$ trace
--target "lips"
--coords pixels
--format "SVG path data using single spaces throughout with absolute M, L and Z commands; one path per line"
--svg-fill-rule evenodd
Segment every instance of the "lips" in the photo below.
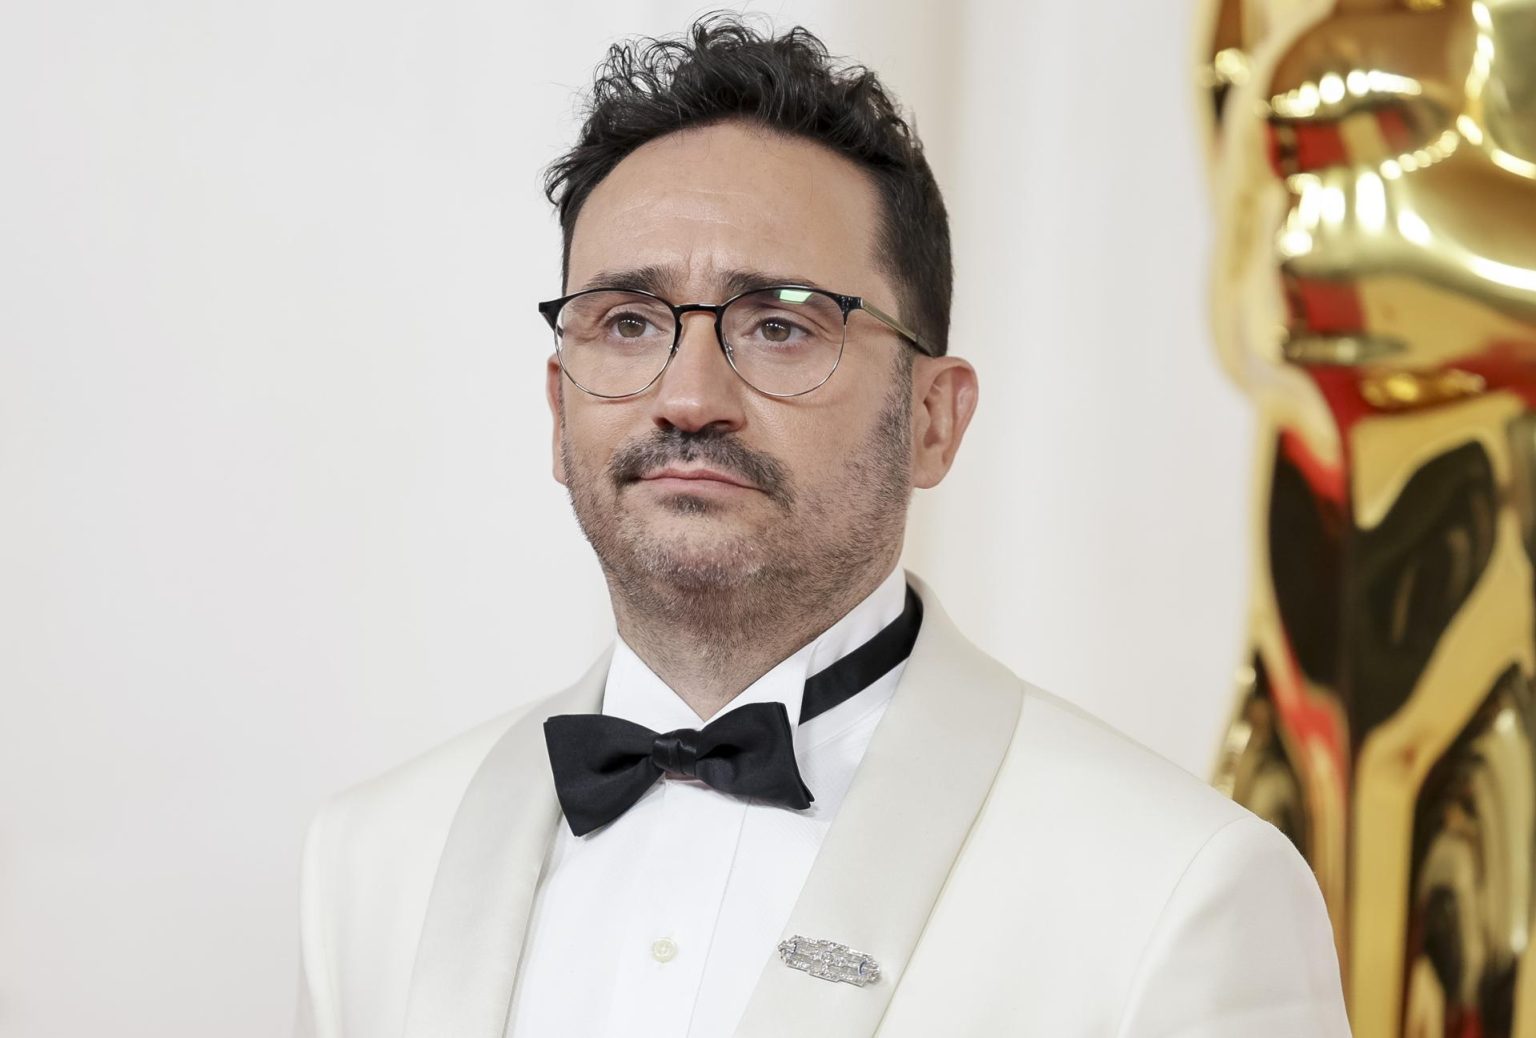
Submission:
M 740 497 L 740 491 L 759 493 L 788 512 L 794 499 L 788 473 L 782 463 L 767 453 L 745 446 L 735 433 L 711 425 L 692 433 L 670 425 L 639 435 L 617 447 L 607 466 L 607 475 L 615 492 L 647 483 L 657 496 L 683 499 L 718 497 L 723 501 Z
M 641 482 L 675 481 L 696 483 L 700 484 L 700 489 L 709 484 L 719 484 L 752 490 L 757 488 L 739 477 L 719 470 L 697 467 L 684 468 L 671 466 L 647 473 L 641 477 Z

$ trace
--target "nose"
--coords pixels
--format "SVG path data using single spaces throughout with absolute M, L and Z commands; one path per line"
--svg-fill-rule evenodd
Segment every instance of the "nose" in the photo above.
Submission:
M 736 431 L 744 424 L 743 391 L 751 391 L 732 369 L 716 336 L 713 315 L 703 312 L 682 314 L 680 336 L 676 352 L 659 382 L 653 398 L 653 419 L 659 427 L 675 427 L 687 432 L 696 432 L 715 426 L 721 431 Z

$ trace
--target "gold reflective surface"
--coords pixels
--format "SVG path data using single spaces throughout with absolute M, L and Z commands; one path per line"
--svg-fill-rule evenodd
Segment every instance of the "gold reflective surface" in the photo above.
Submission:
M 1315 869 L 1333 920 L 1353 1028 L 1359 1038 L 1536 1036 L 1536 962 L 1528 955 L 1536 848 L 1536 702 L 1536 607 L 1536 0 L 1209 0 L 1200 24 L 1198 56 L 1218 227 L 1211 302 L 1222 364 L 1260 409 L 1250 635 L 1236 709 L 1217 766 L 1217 784 L 1290 835 Z

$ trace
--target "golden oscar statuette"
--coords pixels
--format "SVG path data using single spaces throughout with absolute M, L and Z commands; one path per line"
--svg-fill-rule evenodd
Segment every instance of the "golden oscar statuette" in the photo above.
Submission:
M 1536 959 L 1529 953 L 1536 830 L 1536 704 L 1536 607 L 1536 0 L 1208 0 L 1199 29 L 1198 55 L 1217 223 L 1212 302 L 1221 361 L 1260 414 L 1248 637 L 1236 709 L 1217 767 L 1218 786 L 1287 833 L 1314 867 L 1331 914 L 1356 1038 L 1536 1038 Z

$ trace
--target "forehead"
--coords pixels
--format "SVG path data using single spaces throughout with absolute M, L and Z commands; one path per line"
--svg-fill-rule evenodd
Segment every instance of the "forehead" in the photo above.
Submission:
M 740 270 L 791 273 L 839 291 L 870 293 L 874 290 L 874 245 L 879 209 L 878 195 L 871 178 L 851 161 L 812 141 L 734 122 L 676 132 L 649 142 L 629 155 L 592 191 L 582 208 L 572 233 L 568 286 L 574 291 L 600 272 L 648 267 L 668 271 L 678 293 L 718 291 L 723 273 Z

